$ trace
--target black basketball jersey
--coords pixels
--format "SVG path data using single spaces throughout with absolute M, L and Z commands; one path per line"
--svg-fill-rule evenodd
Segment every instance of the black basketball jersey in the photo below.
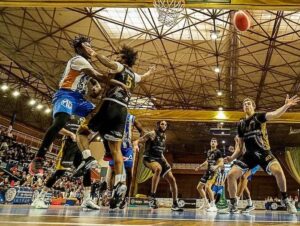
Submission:
M 211 166 L 217 165 L 216 164 L 218 160 L 218 159 L 222 158 L 222 152 L 218 149 L 214 150 L 208 150 L 207 153 L 208 171 L 209 170 L 211 169 Z
M 165 133 L 160 132 L 157 130 L 155 131 L 156 135 L 154 140 L 149 139 L 146 141 L 144 155 L 146 157 L 155 158 L 159 159 L 163 157 L 163 154 L 166 149 L 166 137 Z
M 246 152 L 259 151 L 261 150 L 266 151 L 270 150 L 270 148 L 267 131 L 266 126 L 266 113 L 254 113 L 251 117 L 247 118 L 241 119 L 238 124 L 238 136 L 243 139 L 246 148 Z
M 124 65 L 123 64 L 124 68 L 121 72 L 117 73 L 114 75 L 114 79 L 130 87 L 130 90 L 126 90 L 122 87 L 113 85 L 109 87 L 108 91 L 107 91 L 105 99 L 107 100 L 111 100 L 121 104 L 127 106 L 130 100 L 131 96 L 131 92 L 134 88 L 136 85 L 135 77 L 135 73 L 128 67 Z

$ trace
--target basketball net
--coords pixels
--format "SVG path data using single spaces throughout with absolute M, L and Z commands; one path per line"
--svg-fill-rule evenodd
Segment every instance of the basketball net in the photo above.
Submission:
M 173 26 L 176 24 L 179 17 L 184 8 L 184 0 L 154 0 L 154 2 L 153 4 L 157 11 L 159 16 L 158 19 L 158 21 L 167 26 Z

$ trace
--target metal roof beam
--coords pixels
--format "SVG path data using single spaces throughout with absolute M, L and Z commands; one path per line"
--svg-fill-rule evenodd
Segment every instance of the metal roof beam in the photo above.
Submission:
M 277 35 L 279 31 L 280 26 L 284 12 L 282 11 L 278 11 L 276 15 L 276 17 L 273 28 L 271 36 L 269 38 L 269 47 L 267 51 L 267 55 L 266 56 L 264 66 L 263 64 L 261 79 L 259 85 L 259 90 L 258 90 L 255 102 L 256 102 L 256 106 L 257 108 L 259 107 L 259 103 L 265 81 L 270 68 L 270 63 L 272 58 L 273 50 L 274 50 L 276 41 Z

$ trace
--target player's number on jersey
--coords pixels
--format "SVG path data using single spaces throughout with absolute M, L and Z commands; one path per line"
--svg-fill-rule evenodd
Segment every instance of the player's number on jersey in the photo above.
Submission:
M 127 78 L 126 85 L 127 86 L 131 88 L 132 84 L 132 77 L 128 76 Z

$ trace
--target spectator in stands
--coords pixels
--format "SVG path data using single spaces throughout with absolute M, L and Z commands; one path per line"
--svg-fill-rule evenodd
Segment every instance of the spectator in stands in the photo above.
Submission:
M 31 176 L 28 172 L 28 165 L 30 161 L 34 158 L 34 152 L 32 151 L 30 146 L 18 143 L 12 138 L 7 136 L 5 131 L 0 127 L 0 160 L 2 167 L 6 167 L 6 169 L 13 175 L 11 176 L 5 175 L 5 174 L 0 177 L 0 191 L 4 192 L 11 187 L 14 186 L 30 187 L 34 189 L 38 189 L 42 187 L 47 179 L 52 173 L 53 168 L 55 164 L 54 160 L 48 159 L 46 160 L 45 165 L 44 175 L 39 177 L 35 176 Z M 62 197 L 65 193 L 65 197 L 77 198 L 81 203 L 83 190 L 82 183 L 82 179 L 77 179 L 75 180 L 69 177 L 62 177 L 53 188 L 53 197 Z M 13 176 L 19 177 L 21 179 L 20 181 L 16 180 Z
M 12 125 L 9 125 L 9 126 L 5 132 L 5 135 L 10 138 L 14 138 L 14 136 L 12 132 Z

